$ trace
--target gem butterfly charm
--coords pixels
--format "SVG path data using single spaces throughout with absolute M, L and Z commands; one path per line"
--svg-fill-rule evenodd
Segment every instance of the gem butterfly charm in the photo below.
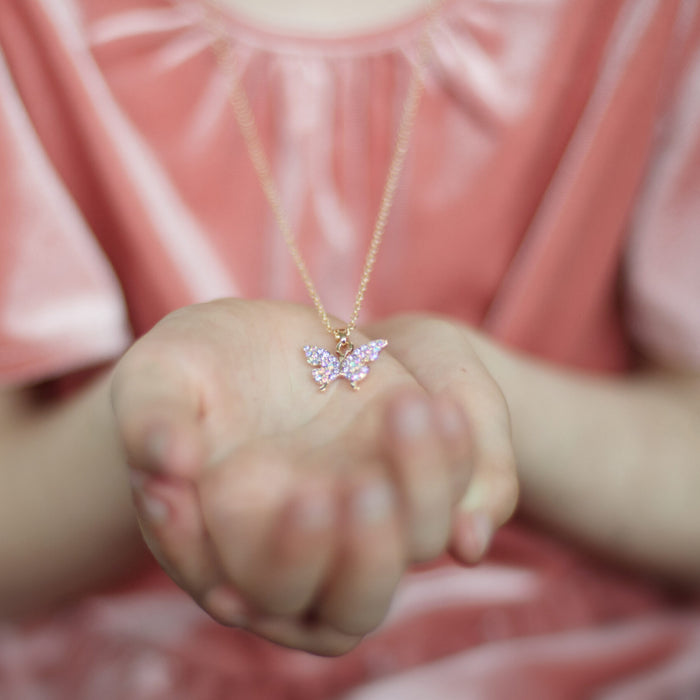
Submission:
M 337 357 L 327 350 L 317 346 L 307 346 L 303 348 L 308 363 L 315 368 L 312 372 L 313 379 L 319 384 L 321 391 L 325 391 L 329 384 L 340 377 L 345 377 L 350 383 L 354 390 L 359 390 L 358 384 L 369 374 L 369 363 L 375 361 L 383 348 L 387 346 L 388 340 L 378 339 L 354 349 L 353 344 L 349 341 L 346 328 L 335 331 L 335 335 L 338 340 L 336 351 Z

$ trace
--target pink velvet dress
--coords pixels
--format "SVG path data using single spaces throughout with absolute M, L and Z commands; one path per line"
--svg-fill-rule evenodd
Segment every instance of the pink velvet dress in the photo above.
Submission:
M 440 311 L 479 326 L 503 342 L 552 362 L 600 372 L 625 372 L 638 350 L 673 365 L 700 368 L 700 3 L 689 0 L 448 0 L 432 33 L 425 92 L 400 187 L 364 307 L 365 320 L 405 310 Z M 261 192 L 227 99 L 228 81 L 215 64 L 201 0 L 0 0 L 0 381 L 10 387 L 58 378 L 112 360 L 163 315 L 180 306 L 221 296 L 272 297 L 306 302 L 305 292 Z M 346 657 L 325 659 L 276 647 L 246 633 L 219 627 L 155 568 L 122 589 L 96 594 L 33 626 L 0 626 L 0 698 L 11 700 L 208 700 L 216 698 L 565 700 L 590 697 L 612 699 L 700 698 L 700 615 L 650 583 L 580 554 L 568 545 L 516 521 L 498 535 L 487 563 L 469 571 L 450 563 L 407 575 L 385 625 Z M 225 17 L 281 194 L 313 276 L 330 311 L 344 318 L 350 309 L 379 201 L 423 19 L 417 17 L 380 32 L 331 40 L 269 32 L 229 13 Z

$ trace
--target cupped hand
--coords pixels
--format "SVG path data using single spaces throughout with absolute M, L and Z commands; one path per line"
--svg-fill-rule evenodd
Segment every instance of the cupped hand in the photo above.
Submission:
M 472 470 L 470 483 L 454 514 L 452 526 L 451 550 L 454 556 L 464 564 L 473 564 L 480 560 L 487 550 L 495 530 L 506 522 L 514 512 L 517 504 L 519 488 L 511 434 L 509 411 L 504 396 L 475 349 L 476 332 L 457 321 L 439 316 L 418 313 L 398 315 L 362 328 L 363 332 L 388 339 L 393 355 L 424 389 L 430 395 L 446 396 L 461 407 L 469 425 L 472 442 Z
M 164 569 L 207 611 L 222 623 L 239 625 L 278 643 L 327 655 L 346 651 L 381 622 L 405 566 L 439 555 L 450 540 L 452 507 L 462 498 L 469 479 L 471 442 L 460 404 L 432 391 L 392 354 L 392 345 L 383 351 L 356 393 L 342 377 L 320 393 L 301 349 L 308 344 L 334 349 L 313 308 L 280 302 L 223 300 L 182 309 L 166 317 L 132 347 L 116 367 L 112 388 L 113 408 L 133 476 L 136 504 L 145 539 Z M 351 338 L 356 345 L 367 340 L 358 332 Z

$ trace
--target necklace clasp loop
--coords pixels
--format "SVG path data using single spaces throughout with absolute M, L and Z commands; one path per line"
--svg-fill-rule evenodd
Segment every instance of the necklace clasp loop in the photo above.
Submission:
M 336 346 L 336 353 L 343 359 L 350 353 L 353 351 L 354 347 L 348 337 L 348 329 L 344 328 L 333 330 L 334 336 L 338 342 Z

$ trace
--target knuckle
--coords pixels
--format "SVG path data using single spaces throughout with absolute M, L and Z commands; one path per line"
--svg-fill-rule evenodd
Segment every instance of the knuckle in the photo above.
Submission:
M 422 332 L 436 341 L 440 343 L 445 343 L 449 346 L 453 346 L 457 345 L 461 348 L 464 342 L 465 338 L 464 334 L 459 326 L 448 320 L 440 317 L 422 314 L 416 314 L 411 321 L 413 323 L 420 322 L 422 326 Z

